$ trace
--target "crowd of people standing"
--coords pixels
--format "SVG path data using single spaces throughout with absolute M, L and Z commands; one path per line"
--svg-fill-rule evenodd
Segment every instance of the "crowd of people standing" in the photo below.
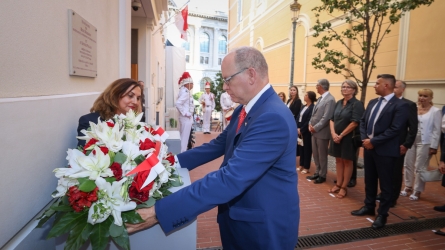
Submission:
M 304 105 L 298 97 L 298 88 L 292 85 L 289 90 L 289 99 L 286 103 L 294 116 L 298 127 L 297 155 L 300 160 L 295 168 L 303 174 L 310 174 L 311 156 L 314 160 L 315 170 L 307 179 L 318 185 L 326 181 L 328 155 L 335 157 L 336 173 L 336 184 L 326 191 L 341 199 L 347 196 L 347 187 L 355 186 L 357 175 L 357 162 L 360 148 L 363 147 L 365 180 L 365 195 L 364 206 L 350 213 L 355 216 L 377 215 L 371 227 L 378 229 L 385 226 L 390 208 L 396 206 L 399 197 L 407 196 L 411 201 L 417 201 L 425 190 L 425 183 L 420 177 L 421 173 L 428 170 L 430 160 L 437 152 L 445 127 L 445 116 L 441 110 L 433 106 L 433 91 L 429 89 L 419 89 L 417 103 L 402 97 L 407 84 L 389 74 L 380 74 L 377 79 L 374 89 L 379 98 L 371 99 L 365 110 L 364 104 L 355 97 L 358 92 L 358 84 L 351 80 L 345 80 L 341 85 L 341 95 L 344 97 L 336 102 L 329 90 L 330 85 L 327 79 L 317 81 L 316 90 L 320 97 L 316 100 L 316 94 L 308 90 L 304 96 Z M 445 174 L 444 152 L 442 154 L 439 170 Z M 438 211 L 445 212 L 445 205 L 434 207 Z M 436 233 L 445 236 L 445 228 Z M 282 92 L 278 94 L 281 98 L 286 95 Z M 376 212 L 376 201 L 380 202 Z

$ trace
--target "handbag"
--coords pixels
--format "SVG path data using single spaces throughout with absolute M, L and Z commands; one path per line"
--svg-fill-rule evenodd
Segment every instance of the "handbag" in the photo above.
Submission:
M 354 129 L 352 133 L 353 133 L 352 136 L 352 142 L 354 146 L 355 147 L 357 148 L 362 147 L 363 141 L 362 143 L 361 137 L 359 131 L 357 134 L 356 131 L 358 129 Z M 352 108 L 353 111 L 354 109 L 354 104 L 356 103 L 353 103 Z
M 438 170 L 440 169 L 437 169 L 433 170 L 424 170 L 419 172 L 419 176 L 422 181 L 425 182 L 431 182 L 438 181 L 442 180 L 443 174 Z
M 352 141 L 353 145 L 357 148 L 362 147 L 362 143 L 363 143 L 361 139 L 361 137 L 359 133 L 356 134 L 355 132 L 356 130 L 354 129 L 352 137 Z
M 304 146 L 303 141 L 301 134 L 298 136 L 297 143 L 297 145 L 302 146 Z

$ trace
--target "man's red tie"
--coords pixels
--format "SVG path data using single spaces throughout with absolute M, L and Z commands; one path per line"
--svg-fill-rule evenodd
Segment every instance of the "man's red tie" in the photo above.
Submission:
M 245 107 L 243 107 L 240 113 L 238 123 L 236 132 L 238 133 L 239 129 L 241 126 L 241 125 L 243 122 L 246 116 Z

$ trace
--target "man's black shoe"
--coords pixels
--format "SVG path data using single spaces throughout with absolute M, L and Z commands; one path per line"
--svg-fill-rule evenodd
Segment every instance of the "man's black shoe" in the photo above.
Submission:
M 445 212 L 445 205 L 441 206 L 436 206 L 435 205 L 434 210 L 441 212 Z
M 320 184 L 326 181 L 326 178 L 322 177 L 318 177 L 314 182 L 314 184 Z
M 373 230 L 374 229 L 378 229 L 382 228 L 386 225 L 387 219 L 385 216 L 379 215 L 375 218 L 375 220 L 372 225 Z
M 376 196 L 376 200 L 380 201 L 381 199 L 381 193 L 380 193 Z
M 355 187 L 356 185 L 356 180 L 355 179 L 351 179 L 348 184 L 347 187 Z
M 375 215 L 375 210 L 373 209 L 369 209 L 368 207 L 364 206 L 358 210 L 355 210 L 351 212 L 351 215 L 358 216 L 371 215 Z
M 307 176 L 306 179 L 310 180 L 314 180 L 318 178 L 320 176 L 317 174 L 313 174 L 315 175 Z

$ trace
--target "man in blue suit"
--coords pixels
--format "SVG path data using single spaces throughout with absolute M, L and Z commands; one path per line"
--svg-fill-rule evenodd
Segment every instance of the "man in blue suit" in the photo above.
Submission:
M 236 117 L 217 138 L 201 146 L 177 155 L 180 165 L 190 170 L 224 155 L 224 160 L 219 170 L 208 174 L 203 178 L 169 196 L 158 201 L 154 207 L 137 210 L 146 222 L 127 226 L 130 233 L 150 226 L 159 222 L 165 234 L 177 229 L 204 212 L 218 206 L 217 221 L 219 225 L 222 243 L 224 250 L 237 249 L 294 249 L 298 238 L 299 214 L 299 200 L 297 188 L 296 160 L 297 128 L 291 112 L 281 101 L 269 83 L 267 62 L 261 52 L 251 47 L 241 47 L 226 55 L 221 66 L 224 83 L 224 89 L 231 97 L 233 101 L 241 104 L 234 112 L 232 117 Z
M 394 75 L 383 74 L 376 77 L 378 78 L 374 87 L 377 95 L 382 96 L 370 101 L 365 112 L 360 121 L 360 132 L 363 143 L 364 151 L 365 185 L 365 206 L 357 210 L 352 211 L 351 214 L 356 216 L 375 215 L 376 200 L 378 183 L 380 183 L 381 197 L 377 215 L 371 227 L 377 229 L 384 227 L 387 221 L 388 212 L 392 202 L 394 170 L 393 169 L 397 159 L 400 155 L 399 134 L 406 126 L 409 115 L 409 105 L 395 96 L 394 89 L 396 81 Z

